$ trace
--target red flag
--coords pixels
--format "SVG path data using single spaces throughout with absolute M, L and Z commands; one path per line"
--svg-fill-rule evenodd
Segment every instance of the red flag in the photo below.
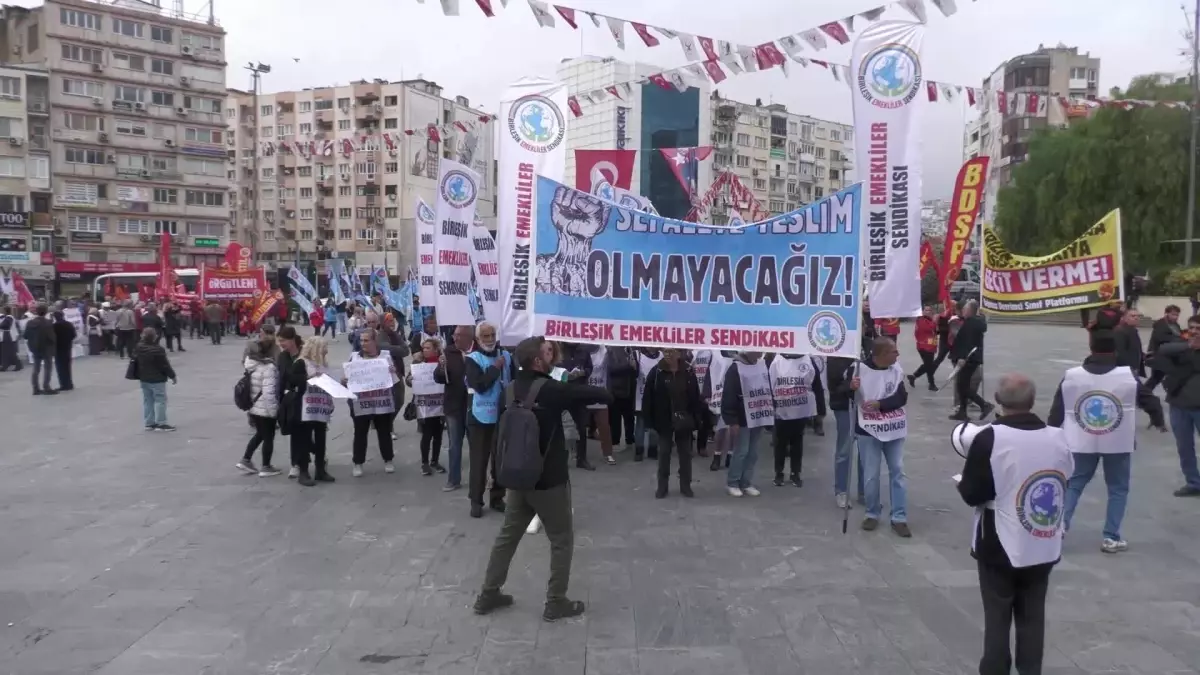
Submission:
M 574 29 L 578 29 L 578 26 L 575 20 L 575 10 L 571 8 L 554 5 L 556 10 L 568 24 Z
M 706 60 L 716 60 L 720 57 L 715 48 L 713 39 L 701 36 L 696 36 L 706 57 Z
M 31 306 L 35 304 L 35 300 L 33 296 L 20 273 L 14 271 L 11 274 L 10 279 L 15 295 L 16 304 L 20 305 Z
M 482 115 L 478 118 L 481 123 L 488 123 L 492 118 L 491 116 L 487 115 Z
M 486 17 L 491 18 L 495 17 L 491 4 L 491 0 L 476 0 L 476 2 Z
M 672 91 L 675 89 L 662 73 L 658 73 L 648 76 L 648 79 L 655 84 L 668 91 Z
M 221 265 L 221 267 L 235 271 L 245 271 L 251 267 L 252 250 L 236 242 L 231 242 L 227 248 L 225 257 L 225 261 Z
M 850 40 L 848 33 L 840 23 L 835 21 L 820 26 L 820 30 L 840 44 L 847 44 Z
M 934 259 L 934 255 L 931 243 L 927 240 L 922 240 L 920 248 L 920 260 L 919 275 L 922 279 L 931 267 L 937 272 L 938 267 Z
M 465 124 L 461 122 L 457 121 L 454 122 L 454 126 L 464 133 L 466 133 L 469 131 Z
M 171 234 L 164 228 L 160 234 L 159 269 L 157 280 L 157 287 L 160 294 L 164 296 L 169 296 L 174 280 L 173 266 L 170 259 L 171 249 Z
M 1007 114 L 1007 93 L 1003 91 L 996 91 L 997 103 L 997 109 L 1002 114 Z
M 657 38 L 650 33 L 646 25 L 631 21 L 630 24 L 645 44 L 649 47 L 659 46 L 660 42 Z
M 575 117 L 581 117 L 583 114 L 581 107 L 578 101 L 577 97 L 572 95 L 568 97 L 568 106 L 571 111 Z
M 674 148 L 660 148 L 660 152 L 689 196 L 693 196 L 697 190 L 698 176 L 698 162 L 707 158 L 712 152 L 712 146 L 700 146 L 696 147 Z
M 975 89 L 972 87 L 967 87 L 966 90 L 967 91 L 968 103 L 973 106 L 976 104 L 976 98 Z
M 576 171 L 575 186 L 578 190 L 591 193 L 599 181 L 605 181 L 615 187 L 627 190 L 631 188 L 631 181 L 637 153 L 635 150 L 575 150 L 575 159 Z
M 754 48 L 755 57 L 760 70 L 765 70 L 776 66 L 780 66 L 786 63 L 786 59 L 773 42 L 768 42 Z
M 719 65 L 719 61 L 704 61 L 703 63 L 704 67 L 714 84 L 718 84 L 723 81 L 727 77 Z
M 615 86 L 610 86 L 605 88 L 605 91 L 612 95 L 620 100 L 624 100 L 621 96 L 617 87 Z
M 958 173 L 951 201 L 951 207 L 940 273 L 939 293 L 943 301 L 949 300 L 949 287 L 957 278 L 962 267 L 964 255 L 971 241 L 972 231 L 981 208 L 984 188 L 986 184 L 989 159 L 986 155 L 967 160 Z
M 936 102 L 938 99 L 938 95 L 937 86 L 935 82 L 931 81 L 926 81 L 927 92 L 928 100 L 931 102 Z
M 429 124 L 427 128 L 427 135 L 429 139 L 436 143 L 441 143 L 441 136 L 437 126 L 433 124 Z
M 105 295 L 109 297 L 114 297 L 114 283 L 111 277 L 106 281 L 105 290 Z
M 1032 93 L 1027 96 L 1026 103 L 1026 113 L 1031 114 L 1037 114 L 1039 111 L 1039 107 L 1040 99 L 1039 95 L 1035 93 Z

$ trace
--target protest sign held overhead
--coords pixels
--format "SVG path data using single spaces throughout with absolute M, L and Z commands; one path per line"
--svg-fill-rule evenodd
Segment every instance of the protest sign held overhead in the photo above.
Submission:
M 858 229 L 861 189 L 856 185 L 795 211 L 736 230 L 704 226 L 628 209 L 541 177 L 536 192 L 536 259 L 533 332 L 557 340 L 614 345 L 654 345 L 690 348 L 760 350 L 787 353 L 857 355 L 859 339 L 860 238 Z
M 1119 210 L 1113 210 L 1081 236 L 1057 252 L 1041 257 L 1020 256 L 1009 252 L 997 234 L 988 225 L 983 227 L 983 278 L 982 305 L 987 311 L 998 314 L 1037 314 L 1097 307 L 1122 298 L 1123 267 L 1120 244 L 1121 228 Z
M 438 182 L 435 233 L 435 253 L 434 264 L 436 284 L 436 303 L 437 317 L 440 325 L 473 325 L 475 321 L 470 299 L 472 274 L 471 257 L 472 252 L 471 231 L 477 209 L 480 179 L 476 172 L 457 162 L 443 158 Z

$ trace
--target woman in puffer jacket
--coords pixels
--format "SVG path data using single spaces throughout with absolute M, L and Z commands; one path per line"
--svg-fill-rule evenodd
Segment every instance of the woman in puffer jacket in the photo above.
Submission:
M 235 466 L 247 475 L 256 474 L 261 477 L 278 476 L 281 472 L 273 467 L 271 463 L 273 453 L 279 401 L 278 388 L 278 370 L 270 354 L 261 341 L 248 344 L 244 365 L 245 369 L 250 374 L 252 407 L 249 412 L 250 419 L 254 426 L 255 432 L 247 445 L 243 458 Z M 256 468 L 252 460 L 253 452 L 262 445 L 262 468 Z

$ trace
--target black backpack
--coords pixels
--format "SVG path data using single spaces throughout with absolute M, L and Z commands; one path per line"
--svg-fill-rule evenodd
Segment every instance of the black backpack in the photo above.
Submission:
M 233 397 L 235 405 L 242 411 L 249 411 L 253 406 L 261 395 L 261 391 L 257 396 L 252 396 L 252 378 L 250 370 L 245 370 L 243 375 L 235 384 Z
M 533 490 L 542 475 L 544 460 L 540 447 L 540 426 L 534 411 L 536 400 L 546 379 L 538 379 L 533 382 L 523 400 L 516 401 L 515 385 L 511 385 L 506 392 L 506 408 L 499 421 L 496 451 L 496 481 L 505 488 L 516 490 Z

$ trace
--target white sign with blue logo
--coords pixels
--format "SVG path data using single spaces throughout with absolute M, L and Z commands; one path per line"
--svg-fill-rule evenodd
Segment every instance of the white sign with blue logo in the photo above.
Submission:
M 437 187 L 437 205 L 435 213 L 435 251 L 434 264 L 436 287 L 436 311 L 439 325 L 475 325 L 475 317 L 471 308 L 472 252 L 471 229 L 474 222 L 478 195 L 479 175 L 463 164 L 443 158 L 440 163 L 440 175 Z
M 719 229 L 631 210 L 544 178 L 538 178 L 536 213 L 536 262 L 534 305 L 534 334 L 572 342 L 855 356 L 859 347 L 860 255 L 859 219 L 861 192 L 858 184 L 802 208 L 738 230 Z

